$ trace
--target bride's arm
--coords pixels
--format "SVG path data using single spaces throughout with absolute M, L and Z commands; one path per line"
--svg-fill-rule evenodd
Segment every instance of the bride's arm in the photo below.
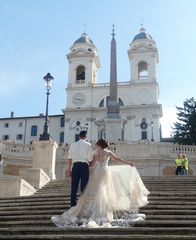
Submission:
M 110 157 L 115 161 L 130 165 L 130 166 L 134 167 L 134 164 L 132 162 L 128 161 L 125 160 L 118 157 L 113 153 L 110 151 L 109 154 Z

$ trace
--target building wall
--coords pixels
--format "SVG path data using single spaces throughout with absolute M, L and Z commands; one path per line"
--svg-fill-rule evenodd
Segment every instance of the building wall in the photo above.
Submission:
M 39 136 L 43 133 L 43 128 L 45 120 L 44 116 L 33 116 L 35 117 L 31 117 L 3 118 L 0 119 L 0 140 L 5 140 L 4 137 L 5 135 L 9 136 L 9 141 L 15 141 L 18 143 L 26 144 L 30 144 L 32 141 L 39 140 Z M 65 131 L 64 130 L 64 126 L 61 127 L 61 118 L 65 118 L 64 117 L 63 113 L 62 115 L 58 115 L 50 116 L 50 135 L 54 141 L 55 140 L 58 143 L 60 143 L 60 133 Z M 32 126 L 37 126 L 37 132 L 36 136 L 32 136 L 31 134 L 31 130 Z M 22 135 L 22 139 L 18 139 L 17 137 L 18 135 Z M 5 127 L 5 124 L 8 124 L 8 127 Z

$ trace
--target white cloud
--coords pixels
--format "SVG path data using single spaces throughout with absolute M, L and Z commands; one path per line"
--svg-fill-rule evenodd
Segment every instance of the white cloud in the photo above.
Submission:
M 169 106 L 168 107 L 164 107 L 163 110 L 163 116 L 160 121 L 161 122 L 162 130 L 162 137 L 170 137 L 170 136 L 172 132 L 173 123 L 177 121 L 176 108 L 177 107 L 173 107 Z

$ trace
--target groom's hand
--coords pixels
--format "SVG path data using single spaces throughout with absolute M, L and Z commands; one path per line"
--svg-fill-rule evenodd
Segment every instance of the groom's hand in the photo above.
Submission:
M 68 170 L 67 173 L 68 177 L 71 177 L 72 175 L 72 174 L 71 170 Z

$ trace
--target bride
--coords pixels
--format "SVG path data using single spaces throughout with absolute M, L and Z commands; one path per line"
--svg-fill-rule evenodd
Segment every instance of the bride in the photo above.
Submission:
M 137 221 L 144 220 L 146 215 L 138 213 L 139 208 L 149 203 L 147 199 L 149 192 L 144 185 L 137 170 L 131 162 L 119 158 L 109 150 L 107 150 L 108 144 L 105 140 L 101 139 L 96 144 L 96 148 L 93 154 L 93 158 L 90 164 L 93 169 L 89 181 L 76 206 L 72 207 L 61 215 L 59 216 L 54 216 L 51 218 L 54 224 L 59 227 L 87 227 L 91 228 L 96 227 L 127 227 L 132 225 Z M 109 159 L 126 164 L 126 165 L 107 166 Z

